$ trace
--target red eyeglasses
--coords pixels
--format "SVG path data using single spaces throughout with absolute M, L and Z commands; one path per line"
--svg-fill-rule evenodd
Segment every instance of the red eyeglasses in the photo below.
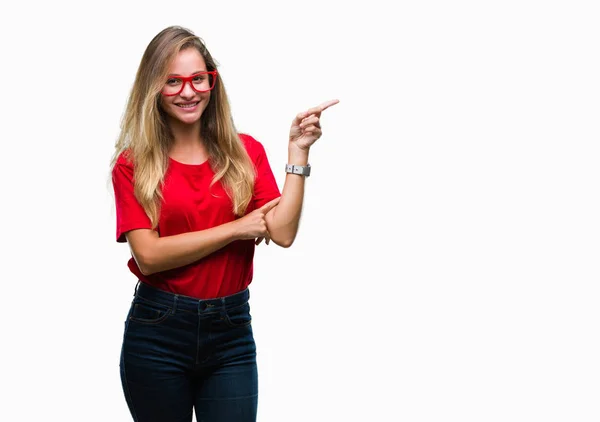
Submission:
M 169 77 L 165 84 L 161 93 L 166 96 L 174 96 L 180 94 L 187 83 L 189 82 L 193 90 L 199 93 L 206 92 L 212 90 L 214 87 L 217 76 L 217 70 L 200 72 L 199 72 L 188 77 L 179 76 L 175 77 Z

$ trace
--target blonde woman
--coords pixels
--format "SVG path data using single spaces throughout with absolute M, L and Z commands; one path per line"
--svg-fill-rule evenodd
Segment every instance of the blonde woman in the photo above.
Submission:
M 286 180 L 280 193 L 263 146 L 248 134 L 238 134 L 234 126 L 224 85 L 216 64 L 201 39 L 185 28 L 168 27 L 155 36 L 143 55 L 128 102 L 111 167 L 116 206 L 117 242 L 128 242 L 132 256 L 127 266 L 139 280 L 125 326 L 120 366 L 124 394 L 134 421 L 191 421 L 193 407 L 199 421 L 256 421 L 258 384 L 255 347 L 249 310 L 249 285 L 252 281 L 254 247 L 264 241 L 288 248 L 297 234 L 303 199 L 305 178 L 309 173 L 308 156 L 311 145 L 321 136 L 320 119 L 321 112 L 339 101 L 333 100 L 298 114 L 291 125 Z

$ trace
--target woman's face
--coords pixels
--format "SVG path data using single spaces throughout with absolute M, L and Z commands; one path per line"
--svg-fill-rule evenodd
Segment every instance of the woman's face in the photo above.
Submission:
M 170 96 L 165 95 L 161 95 L 161 104 L 164 110 L 171 119 L 186 124 L 193 124 L 199 121 L 202 114 L 210 100 L 211 92 L 198 92 L 192 88 L 191 83 L 187 82 L 179 94 Z M 163 92 L 178 91 L 173 87 L 181 86 L 181 82 L 176 79 L 177 76 L 188 77 L 203 71 L 207 71 L 206 65 L 202 56 L 195 48 L 186 48 L 178 53 L 176 57 L 169 67 L 169 78 L 165 83 L 165 88 Z M 206 78 L 206 89 L 208 86 L 208 74 L 203 76 L 196 78 L 194 83 L 201 89 L 203 89 L 201 78 Z

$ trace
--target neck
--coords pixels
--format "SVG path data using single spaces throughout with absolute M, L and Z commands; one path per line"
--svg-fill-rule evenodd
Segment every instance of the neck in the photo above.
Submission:
M 192 151 L 190 150 L 204 149 L 204 143 L 200 134 L 200 121 L 196 122 L 193 124 L 184 124 L 171 118 L 169 124 L 173 137 L 172 149 Z
M 169 150 L 169 156 L 178 161 L 188 164 L 200 164 L 204 162 L 208 159 L 208 154 L 203 140 L 200 134 L 200 121 L 190 125 L 184 124 L 179 121 L 170 120 L 169 125 L 174 138 Z

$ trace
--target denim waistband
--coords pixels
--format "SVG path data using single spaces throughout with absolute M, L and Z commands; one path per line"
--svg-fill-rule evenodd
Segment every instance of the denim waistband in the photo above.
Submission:
M 143 282 L 139 281 L 136 289 L 135 296 L 160 304 L 168 306 L 175 310 L 181 310 L 191 312 L 205 313 L 225 309 L 230 309 L 245 304 L 249 299 L 249 288 L 232 295 L 211 299 L 199 299 L 183 295 L 176 294 L 158 289 Z

